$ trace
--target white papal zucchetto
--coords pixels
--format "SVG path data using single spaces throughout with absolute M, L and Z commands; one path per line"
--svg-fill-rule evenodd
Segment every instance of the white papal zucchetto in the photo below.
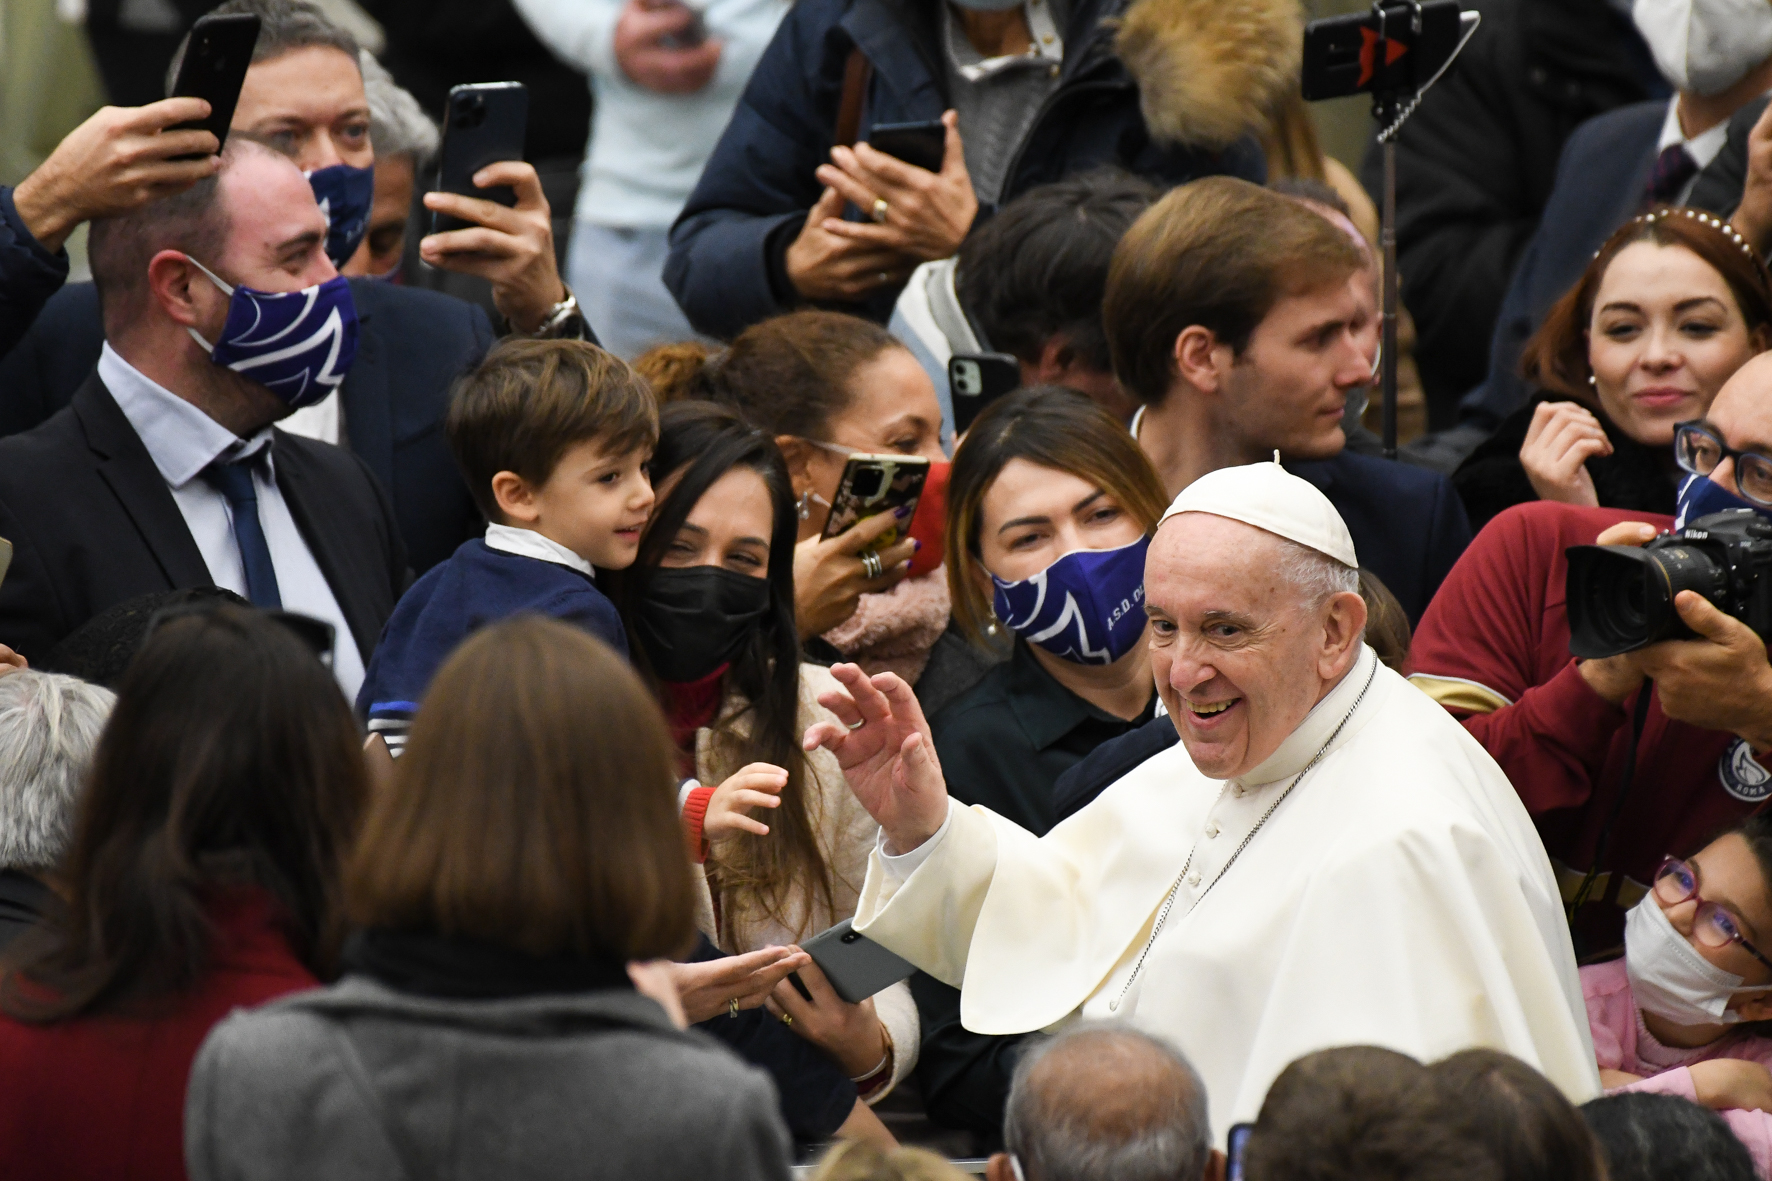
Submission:
M 1186 512 L 1203 512 L 1246 523 L 1329 556 L 1355 569 L 1359 564 L 1352 537 L 1335 507 L 1321 491 L 1304 479 L 1286 472 L 1278 463 L 1264 462 L 1219 469 L 1197 479 L 1179 494 L 1158 523 Z

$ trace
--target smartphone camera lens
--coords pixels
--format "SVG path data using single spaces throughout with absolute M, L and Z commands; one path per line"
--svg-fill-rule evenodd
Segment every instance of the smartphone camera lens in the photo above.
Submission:
M 480 94 L 470 93 L 462 96 L 453 114 L 452 125 L 464 129 L 473 129 L 482 125 L 486 117 L 484 98 Z
M 884 472 L 877 468 L 866 468 L 858 471 L 853 487 L 854 495 L 863 500 L 871 500 L 880 494 L 884 478 Z
M 854 942 L 861 938 L 860 934 L 852 930 L 844 933 L 841 937 L 841 942 L 846 944 Z

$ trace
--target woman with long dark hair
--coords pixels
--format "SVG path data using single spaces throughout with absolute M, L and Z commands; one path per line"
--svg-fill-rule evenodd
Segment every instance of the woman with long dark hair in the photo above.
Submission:
M 977 682 L 995 658 L 951 628 L 951 605 L 935 536 L 905 537 L 878 552 L 879 563 L 864 562 L 858 551 L 901 523 L 884 513 L 864 519 L 828 540 L 823 536 L 846 464 L 857 453 L 923 457 L 932 465 L 923 500 L 937 502 L 948 468 L 940 440 L 941 414 L 933 386 L 910 351 L 883 328 L 852 316 L 823 311 L 799 311 L 754 325 L 717 352 L 698 344 L 667 345 L 635 362 L 666 402 L 701 398 L 732 407 L 775 438 L 786 464 L 795 499 L 795 593 L 798 629 L 809 655 L 829 663 L 852 660 L 869 672 L 894 671 L 913 686 L 928 715 Z M 918 523 L 933 519 L 920 512 L 908 522 L 911 535 L 922 533 Z
M 69 891 L 64 912 L 9 946 L 0 987 L 0 1156 L 8 1179 L 184 1178 L 183 1096 L 192 1060 L 208 1029 L 231 1010 L 309 987 L 334 973 L 341 934 L 339 870 L 367 791 L 355 720 L 332 675 L 292 630 L 250 609 L 223 606 L 170 620 L 153 633 L 122 679 L 114 712 L 100 741 L 63 878 Z
M 825 667 L 800 662 L 794 611 L 793 564 L 798 517 L 792 483 L 776 442 L 730 409 L 703 401 L 665 405 L 652 467 L 658 502 L 632 565 L 614 581 L 614 597 L 629 623 L 634 661 L 654 677 L 687 773 L 704 785 L 685 792 L 684 811 L 701 864 L 698 925 L 725 953 L 740 953 L 771 944 L 796 944 L 853 914 L 878 828 L 849 791 L 833 756 L 800 746 L 807 725 L 830 717 L 816 698 L 836 685 Z M 915 1065 L 919 1024 L 907 989 L 900 984 L 857 1006 L 839 1000 L 813 965 L 799 972 L 814 1000 L 807 1002 L 785 981 L 768 1002 L 771 1011 L 838 1061 L 868 1099 L 880 1098 Z M 757 762 L 786 769 L 777 789 L 763 791 L 729 782 Z

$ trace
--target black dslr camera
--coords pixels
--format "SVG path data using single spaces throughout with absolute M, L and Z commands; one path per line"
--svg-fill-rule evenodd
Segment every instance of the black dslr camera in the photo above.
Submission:
M 1722 611 L 1742 621 L 1762 638 L 1772 638 L 1772 524 L 1751 509 L 1733 509 L 1699 518 L 1680 531 L 1657 538 L 1643 546 L 1581 546 L 1569 548 L 1566 589 L 1572 654 L 1583 659 L 1603 658 L 1639 649 L 1657 641 L 1693 637 L 1675 609 L 1674 599 L 1681 590 L 1697 591 Z

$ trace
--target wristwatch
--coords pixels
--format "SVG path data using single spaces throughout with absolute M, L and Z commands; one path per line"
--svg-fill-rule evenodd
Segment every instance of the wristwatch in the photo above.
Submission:
M 530 336 L 536 339 L 586 339 L 584 316 L 571 290 L 563 284 L 566 294 L 565 299 L 552 306 L 545 315 L 540 325 Z

